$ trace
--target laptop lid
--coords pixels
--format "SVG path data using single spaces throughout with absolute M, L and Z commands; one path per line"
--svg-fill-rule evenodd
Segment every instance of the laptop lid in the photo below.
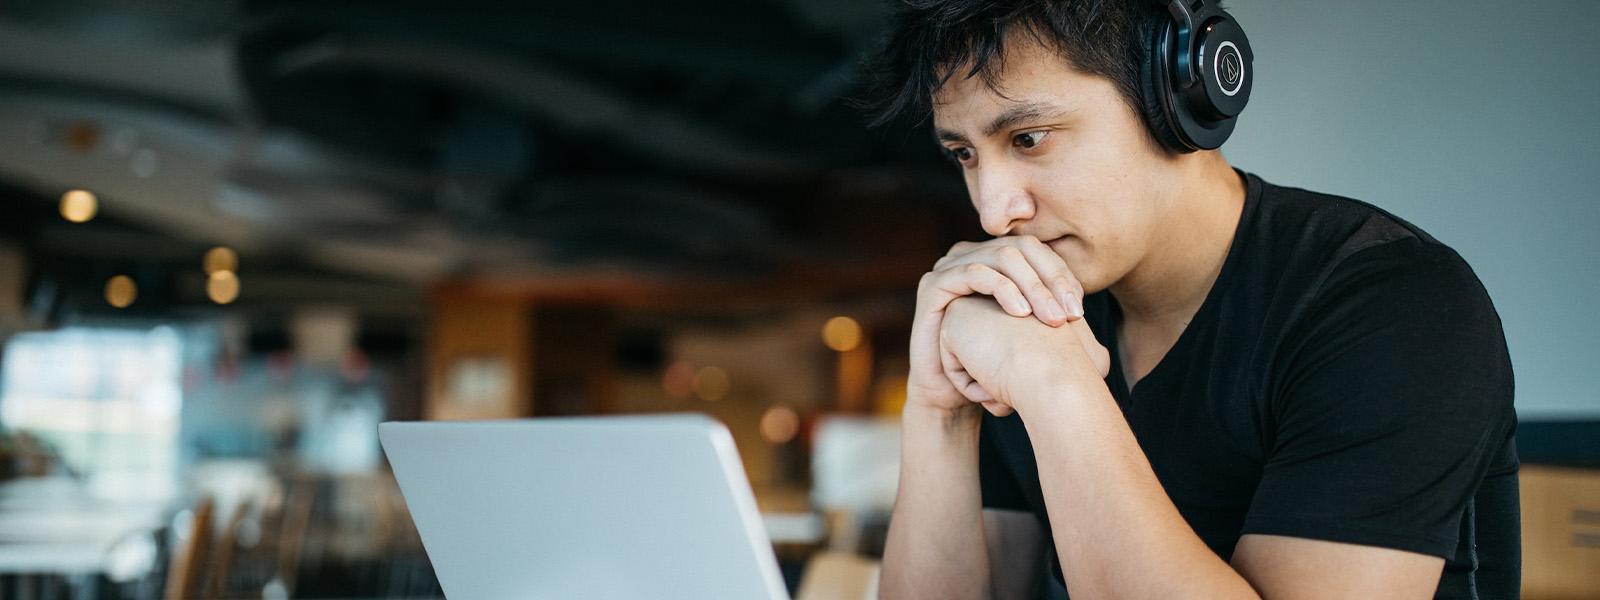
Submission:
M 380 439 L 445 594 L 455 600 L 518 598 L 786 599 L 788 595 L 731 436 L 722 424 L 704 415 L 649 415 L 464 422 L 390 422 L 379 425 Z

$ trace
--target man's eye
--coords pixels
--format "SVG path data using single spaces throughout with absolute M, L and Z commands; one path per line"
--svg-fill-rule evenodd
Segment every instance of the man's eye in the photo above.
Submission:
M 959 163 L 964 163 L 970 160 L 973 156 L 973 152 L 971 148 L 964 147 L 948 148 L 945 153 L 953 160 Z
M 1036 131 L 1032 132 L 1021 133 L 1014 136 L 1012 142 L 1014 146 L 1027 149 L 1035 147 L 1042 142 L 1047 135 L 1049 131 Z

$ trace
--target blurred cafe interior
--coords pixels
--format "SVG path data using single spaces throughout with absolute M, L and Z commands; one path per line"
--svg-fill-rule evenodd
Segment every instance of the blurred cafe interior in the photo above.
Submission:
M 684 412 L 707 413 L 730 429 L 790 592 L 802 598 L 861 597 L 875 575 L 895 491 L 908 336 L 917 279 L 954 241 L 983 239 L 961 180 L 914 120 L 870 130 L 855 99 L 867 84 L 860 65 L 881 36 L 888 4 L 845 0 L 502 2 L 408 2 L 20 0 L 0 3 L 0 598 L 439 598 L 443 594 L 376 437 L 379 422 Z M 1592 386 L 1576 404 L 1522 413 L 1524 565 L 1528 594 L 1600 589 L 1599 405 Z M 1306 168 L 1272 152 L 1274 113 L 1296 96 L 1262 77 L 1257 128 L 1240 130 L 1239 164 L 1270 176 Z M 1490 261 L 1480 272 L 1503 311 L 1515 359 L 1544 323 L 1504 274 L 1520 267 Z M 1476 234 L 1439 208 L 1416 219 L 1453 241 Z M 1235 13 L 1284 26 L 1296 16 L 1265 3 L 1240 1 Z M 1292 33 L 1260 34 L 1257 45 L 1288 47 Z M 1590 312 L 1568 335 L 1595 341 Z M 1582 218 L 1594 226 L 1592 163 Z M 1593 228 L 1560 238 L 1596 248 Z M 1468 245 L 1462 252 L 1475 261 L 1493 248 Z M 1578 160 L 1596 160 L 1592 141 Z

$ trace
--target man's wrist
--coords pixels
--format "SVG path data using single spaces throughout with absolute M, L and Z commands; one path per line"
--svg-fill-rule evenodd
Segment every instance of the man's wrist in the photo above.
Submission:
M 971 404 L 955 408 L 939 407 L 920 403 L 911 398 L 902 410 L 902 427 L 908 433 L 934 434 L 942 437 L 975 435 L 981 422 L 982 407 L 976 404 Z
M 1104 380 L 1088 369 L 1058 368 L 1040 369 L 1036 371 L 1040 375 L 1023 380 L 1011 390 L 1009 401 L 1014 410 L 1025 416 L 1035 409 L 1072 401 L 1076 398 L 1091 393 L 1104 385 Z

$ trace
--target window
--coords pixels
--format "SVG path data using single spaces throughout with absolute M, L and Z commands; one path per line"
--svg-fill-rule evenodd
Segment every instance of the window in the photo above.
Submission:
M 6 345 L 0 368 L 0 427 L 33 434 L 53 447 L 71 472 L 99 479 L 119 480 L 119 488 L 132 481 L 158 485 L 170 481 L 176 473 L 181 400 L 182 338 L 174 328 L 162 326 L 146 330 L 77 327 L 15 335 Z

